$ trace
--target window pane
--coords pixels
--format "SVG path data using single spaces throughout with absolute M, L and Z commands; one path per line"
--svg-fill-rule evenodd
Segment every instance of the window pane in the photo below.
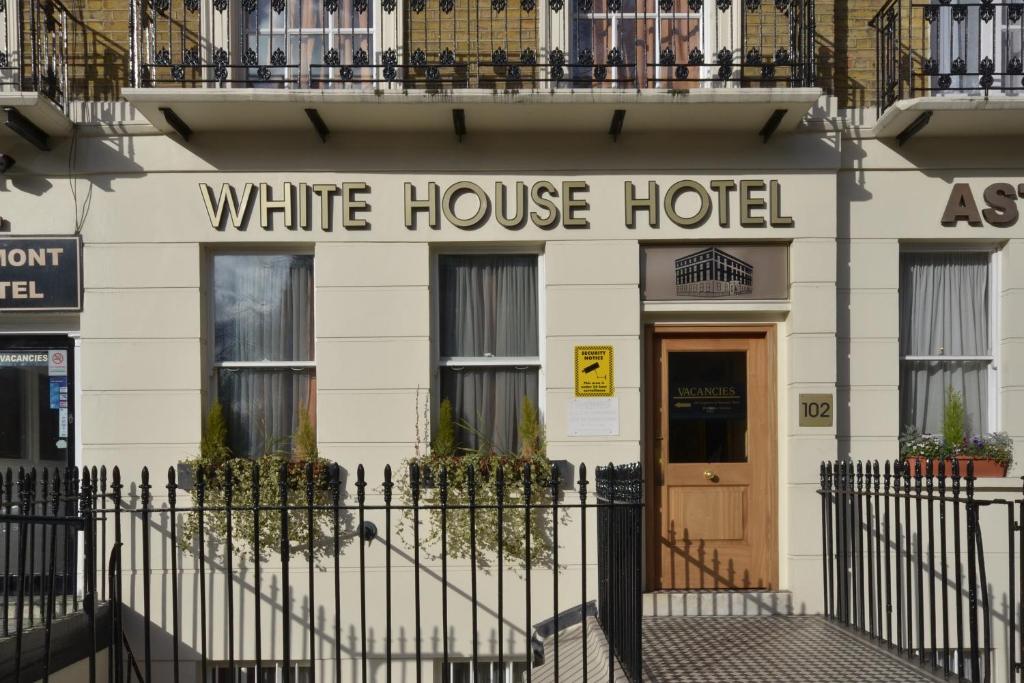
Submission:
M 988 430 L 988 361 L 955 362 L 903 361 L 902 366 L 900 391 L 901 407 L 901 427 L 913 427 L 923 433 L 941 434 L 946 387 L 950 386 L 962 395 L 967 414 L 967 433 L 971 435 L 983 433 Z
M 526 255 L 444 256 L 439 260 L 440 310 L 440 354 L 445 357 L 460 356 L 476 357 L 489 356 L 538 356 L 538 328 L 537 257 Z
M 990 355 L 988 270 L 989 255 L 985 253 L 906 253 L 901 255 L 900 303 L 900 355 Z
M 538 382 L 538 370 L 534 368 L 521 369 L 509 368 L 443 368 L 441 374 L 441 398 L 451 400 L 456 424 L 456 437 L 461 448 L 476 449 L 489 446 L 500 452 L 515 452 L 518 447 L 518 427 L 523 398 L 527 397 L 537 406 Z
M 64 461 L 67 457 L 68 435 L 60 436 L 60 386 L 68 387 L 66 377 L 49 377 L 46 358 L 47 351 L 32 350 L 25 353 L 43 358 L 38 364 L 0 367 L 0 458 L 23 459 L 33 461 Z M 64 401 L 71 400 L 65 392 Z M 60 442 L 65 448 L 58 448 Z
M 747 360 L 745 352 L 688 352 L 677 351 L 669 353 L 668 380 L 669 384 L 668 461 L 674 463 L 747 462 L 746 438 L 747 434 Z
M 313 257 L 309 255 L 216 255 L 214 259 L 214 277 L 215 361 L 304 361 L 313 359 Z
M 311 421 L 315 419 L 316 386 L 314 373 L 310 370 L 294 370 L 286 368 L 233 369 L 221 368 L 218 372 L 218 398 L 224 408 L 227 419 L 230 446 L 234 455 L 252 457 L 274 452 L 291 452 L 291 436 L 297 428 L 301 409 L 308 411 Z

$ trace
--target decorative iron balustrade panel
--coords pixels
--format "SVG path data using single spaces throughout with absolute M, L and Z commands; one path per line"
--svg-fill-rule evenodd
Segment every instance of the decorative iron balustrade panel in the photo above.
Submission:
M 186 85 L 368 89 L 425 89 L 476 88 L 503 90 L 563 88 L 689 88 L 702 86 L 813 85 L 814 0 L 486 0 L 296 0 L 213 0 L 211 5 L 195 0 L 135 0 L 139 5 L 136 57 L 137 86 Z M 212 35 L 202 35 L 200 26 L 211 26 Z
M 877 95 L 879 113 L 907 93 L 910 97 L 945 94 L 949 93 L 988 96 L 994 93 L 1012 93 L 1024 91 L 1024 2 L 995 2 L 991 1 L 955 2 L 948 0 L 928 3 L 892 0 L 880 10 L 871 23 L 877 32 L 878 74 Z
M 0 0 L 0 90 L 35 91 L 48 97 L 62 109 L 66 107 L 68 74 L 68 35 L 70 30 L 70 15 L 65 6 L 56 0 Z

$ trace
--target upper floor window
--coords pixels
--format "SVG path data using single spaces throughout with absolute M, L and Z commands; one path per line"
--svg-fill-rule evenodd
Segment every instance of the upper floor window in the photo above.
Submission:
M 901 368 L 900 396 L 902 425 L 924 433 L 941 434 L 946 392 L 950 387 L 962 396 L 967 415 L 967 433 L 976 434 L 993 430 L 995 419 L 992 403 L 996 384 L 993 348 L 991 268 L 989 252 L 906 252 L 901 255 L 900 296 L 900 346 Z
M 311 422 L 315 421 L 316 388 L 314 358 L 313 296 L 313 257 L 309 255 L 285 254 L 218 254 L 213 257 L 214 360 L 217 396 L 227 416 L 230 448 L 235 455 L 252 457 L 274 452 L 291 452 L 290 440 L 298 426 L 301 412 L 306 411 Z
M 376 62 L 375 55 L 379 47 L 376 38 L 373 1 L 361 0 L 253 0 L 248 4 L 242 0 L 243 63 L 250 66 L 247 80 L 292 83 L 304 87 L 322 87 L 339 83 L 365 83 L 374 78 L 371 65 Z M 248 5 L 256 8 L 251 12 L 244 11 Z
M 492 448 L 500 452 L 514 452 L 518 447 L 518 425 L 524 397 L 537 405 L 540 367 L 539 343 L 538 257 L 534 255 L 506 254 L 502 255 L 447 255 L 439 257 L 439 315 L 440 397 L 451 401 L 456 422 L 457 441 L 461 447 L 469 449 Z
M 982 92 L 1012 90 L 1018 87 L 1020 64 L 1022 57 L 1022 15 L 1009 3 L 987 3 L 983 0 L 957 0 L 952 3 L 948 1 L 939 3 L 914 5 L 913 12 L 922 12 L 922 25 L 928 37 L 927 55 L 924 59 L 924 70 L 931 80 L 929 86 L 936 94 L 978 94 Z

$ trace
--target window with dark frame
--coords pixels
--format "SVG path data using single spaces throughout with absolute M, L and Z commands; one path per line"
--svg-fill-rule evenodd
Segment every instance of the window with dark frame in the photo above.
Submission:
M 313 282 L 313 256 L 298 254 L 216 254 L 213 258 L 214 369 L 217 398 L 223 407 L 228 424 L 229 444 L 235 456 L 255 457 L 270 453 L 291 452 L 291 440 L 299 425 L 302 412 L 315 424 L 316 404 L 316 378 L 314 357 Z
M 70 464 L 73 456 L 73 437 L 72 432 L 74 391 L 70 365 L 73 350 L 67 339 L 28 337 L 16 337 L 8 340 L 0 339 L 0 459 L 22 460 L 27 463 L 56 464 Z M 58 362 L 50 362 L 58 357 L 63 359 Z

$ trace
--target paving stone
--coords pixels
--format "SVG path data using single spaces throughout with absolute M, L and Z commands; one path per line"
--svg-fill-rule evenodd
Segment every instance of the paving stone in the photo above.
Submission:
M 819 616 L 686 616 L 682 617 L 645 617 L 643 621 L 643 660 L 644 680 L 654 683 L 723 683 L 772 682 L 813 683 L 870 682 L 887 683 L 941 680 L 883 647 L 869 642 Z

